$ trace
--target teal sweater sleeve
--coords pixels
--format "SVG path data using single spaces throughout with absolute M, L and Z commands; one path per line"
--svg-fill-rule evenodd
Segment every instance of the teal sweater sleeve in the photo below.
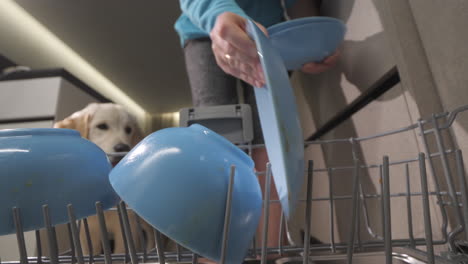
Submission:
M 180 5 L 183 12 L 190 20 L 193 24 L 207 33 L 210 33 L 216 21 L 218 15 L 224 12 L 231 12 L 239 15 L 248 19 L 250 18 L 247 15 L 239 6 L 234 0 L 180 0 Z

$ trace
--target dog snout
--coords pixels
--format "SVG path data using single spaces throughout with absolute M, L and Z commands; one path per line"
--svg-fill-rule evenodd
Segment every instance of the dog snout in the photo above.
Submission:
M 130 151 L 130 146 L 126 144 L 120 143 L 119 143 L 114 146 L 114 150 L 117 152 L 126 152 Z

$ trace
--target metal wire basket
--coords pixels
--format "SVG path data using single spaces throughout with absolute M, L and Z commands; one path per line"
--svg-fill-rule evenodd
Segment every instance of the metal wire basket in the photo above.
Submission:
M 269 199 L 270 191 L 271 171 L 268 164 L 266 171 L 257 173 L 266 176 L 262 236 L 255 241 L 261 241 L 260 247 L 254 242 L 246 257 L 246 261 L 258 261 L 265 263 L 274 255 L 278 264 L 317 263 L 468 263 L 468 234 L 465 230 L 468 225 L 468 196 L 462 152 L 449 146 L 444 139 L 459 114 L 468 110 L 468 106 L 463 106 L 449 113 L 437 114 L 426 120 L 421 120 L 410 126 L 367 137 L 325 140 L 305 142 L 306 147 L 323 146 L 341 144 L 349 146 L 352 163 L 345 166 L 314 167 L 314 163 L 309 161 L 306 173 L 307 185 L 305 196 L 301 201 L 305 209 L 303 233 L 304 243 L 283 243 L 282 235 L 286 224 L 281 218 L 279 247 L 267 248 L 269 206 L 280 201 Z M 186 262 L 197 263 L 201 260 L 197 255 L 179 246 L 173 251 L 169 251 L 164 248 L 161 234 L 155 229 L 155 248 L 148 250 L 143 245 L 143 250 L 137 252 L 132 228 L 130 228 L 127 207 L 122 201 L 117 208 L 125 244 L 125 254 L 112 254 L 106 228 L 106 223 L 101 205 L 97 201 L 96 210 L 103 242 L 103 254 L 83 255 L 83 247 L 91 248 L 91 240 L 87 220 L 77 221 L 74 215 L 72 204 L 68 206 L 69 220 L 68 226 L 70 250 L 63 254 L 58 253 L 57 241 L 54 227 L 50 225 L 48 207 L 44 204 L 44 217 L 49 244 L 49 251 L 44 254 L 41 249 L 41 236 L 39 231 L 35 231 L 37 243 L 37 256 L 27 256 L 19 208 L 13 208 L 13 213 L 20 259 L 15 261 L 0 261 L 0 264 L 33 263 L 95 263 L 130 262 L 134 264 L 141 262 Z M 381 162 L 366 165 L 362 160 L 359 145 L 384 138 L 395 137 L 409 131 L 415 131 L 419 136 L 425 151 L 409 159 L 394 160 L 387 156 L 382 157 Z M 313 203 L 326 203 L 329 208 L 329 241 L 310 244 L 312 208 Z M 349 232 L 345 239 L 336 242 L 335 233 L 336 203 L 346 201 L 350 204 Z M 392 203 L 398 199 L 403 202 L 401 222 L 406 222 L 406 234 L 392 237 Z M 351 194 L 337 194 L 335 190 L 337 184 L 330 175 L 339 173 L 352 178 Z M 361 176 L 369 170 L 376 172 L 380 188 L 374 193 L 365 192 Z M 328 196 L 313 195 L 312 182 L 323 175 L 328 175 Z M 222 253 L 226 248 L 227 235 L 229 229 L 230 195 L 228 191 L 222 247 Z M 392 171 L 398 171 L 404 191 L 393 190 L 390 183 Z M 416 214 L 422 216 L 424 235 L 419 237 L 415 233 L 413 219 Z M 376 215 L 370 213 L 369 203 L 378 203 L 380 222 L 372 218 Z M 137 236 L 141 244 L 145 245 L 147 241 L 142 232 L 141 223 L 138 221 Z M 251 154 L 253 149 L 264 146 L 248 144 L 238 146 Z M 418 170 L 418 182 L 410 181 L 410 167 Z M 87 243 L 81 244 L 79 236 L 80 228 L 85 230 Z M 442 220 L 439 227 L 432 220 L 436 213 Z M 437 203 L 437 211 L 431 210 L 430 202 L 433 198 Z M 234 167 L 230 177 L 234 177 Z

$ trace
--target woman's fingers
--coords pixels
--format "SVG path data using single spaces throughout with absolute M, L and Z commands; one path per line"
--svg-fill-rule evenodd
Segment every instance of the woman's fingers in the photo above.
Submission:
M 316 63 L 316 62 L 305 63 L 301 69 L 304 72 L 312 74 L 316 74 L 324 72 L 328 70 L 334 66 L 337 62 L 339 58 L 340 53 L 341 52 L 337 51 L 333 53 L 333 54 L 326 58 L 321 62 Z
M 243 80 L 244 81 L 256 87 L 262 87 L 265 83 L 263 73 L 255 44 L 246 33 L 246 19 L 236 14 L 228 12 L 226 12 L 218 16 L 216 23 L 210 34 L 210 37 L 212 41 L 212 48 L 218 64 L 225 72 Z M 266 31 L 266 30 L 262 25 L 261 28 Z

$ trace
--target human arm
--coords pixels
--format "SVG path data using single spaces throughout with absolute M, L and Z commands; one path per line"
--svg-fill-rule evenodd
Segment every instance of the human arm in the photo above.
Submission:
M 243 80 L 252 85 L 259 87 L 263 86 L 264 80 L 254 42 L 248 36 L 246 32 L 246 23 L 249 18 L 246 14 L 237 4 L 234 0 L 180 0 L 180 5 L 183 12 L 190 20 L 196 26 L 209 34 L 212 41 L 212 47 L 217 63 L 225 72 Z M 259 25 L 262 29 L 266 32 L 263 26 Z
M 217 18 L 219 15 L 225 12 L 230 12 L 238 15 L 245 18 L 248 18 L 247 14 L 242 10 L 234 0 L 179 0 L 181 9 L 185 15 L 189 18 L 192 23 L 207 33 L 210 33 L 214 26 Z
M 293 19 L 297 18 L 315 16 L 319 16 L 320 14 L 319 9 L 321 0 L 296 0 L 287 10 L 288 15 Z

